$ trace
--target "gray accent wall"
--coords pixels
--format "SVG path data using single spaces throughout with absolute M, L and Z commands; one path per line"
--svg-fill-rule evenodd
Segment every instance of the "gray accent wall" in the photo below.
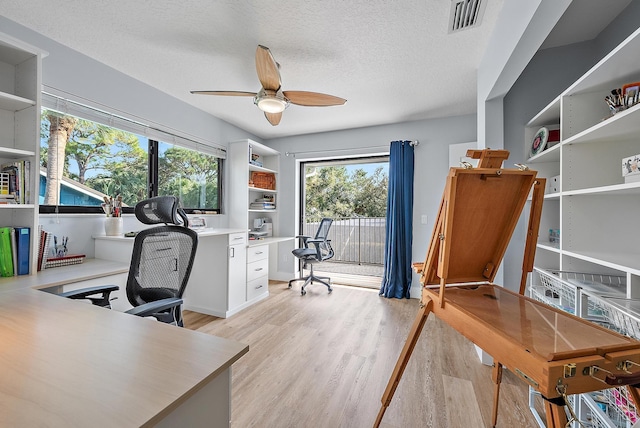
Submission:
M 593 40 L 561 47 L 541 50 L 536 53 L 504 98 L 504 148 L 510 151 L 510 162 L 524 162 L 529 155 L 525 152 L 524 127 L 533 117 L 634 31 L 640 26 L 638 19 L 640 15 L 640 0 L 634 0 L 618 17 Z M 506 254 L 503 266 L 505 287 L 516 289 L 519 283 L 526 230 L 526 224 L 521 220 L 514 234 Z M 545 231 L 540 231 L 540 236 L 544 236 Z

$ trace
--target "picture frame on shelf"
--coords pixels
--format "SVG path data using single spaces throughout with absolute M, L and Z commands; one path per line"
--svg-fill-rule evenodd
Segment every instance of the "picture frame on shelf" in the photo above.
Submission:
M 531 145 L 530 156 L 532 157 L 544 151 L 546 147 L 549 134 L 549 130 L 545 127 L 541 127 L 535 134 L 532 140 Z
M 623 85 L 622 90 L 622 94 L 625 106 L 630 107 L 634 105 L 640 101 L 639 99 L 640 87 L 640 82 L 634 82 L 627 84 Z

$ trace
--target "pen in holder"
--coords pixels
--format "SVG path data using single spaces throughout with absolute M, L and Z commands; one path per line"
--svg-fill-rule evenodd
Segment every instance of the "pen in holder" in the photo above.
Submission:
M 121 216 L 122 214 L 122 198 L 119 194 L 114 200 L 112 197 L 108 198 L 105 195 L 103 198 L 105 202 L 102 204 L 102 208 L 106 215 L 105 222 L 105 236 L 119 236 L 123 235 L 123 221 Z

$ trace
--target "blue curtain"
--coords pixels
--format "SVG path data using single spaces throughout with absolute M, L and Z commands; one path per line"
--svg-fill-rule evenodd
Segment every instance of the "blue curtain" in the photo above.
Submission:
M 389 298 L 409 298 L 412 276 L 411 266 L 412 256 L 413 186 L 414 166 L 414 148 L 409 141 L 392 141 L 390 148 L 389 175 L 386 221 L 384 274 L 379 295 Z

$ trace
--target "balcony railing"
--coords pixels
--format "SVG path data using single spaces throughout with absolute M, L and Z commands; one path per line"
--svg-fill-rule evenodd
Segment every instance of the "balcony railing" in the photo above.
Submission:
M 335 253 L 332 261 L 356 264 L 378 265 L 382 266 L 384 261 L 385 227 L 385 217 L 357 217 L 355 218 L 335 218 L 329 232 L 329 238 Z M 302 235 L 314 236 L 319 226 L 319 220 L 305 219 Z

